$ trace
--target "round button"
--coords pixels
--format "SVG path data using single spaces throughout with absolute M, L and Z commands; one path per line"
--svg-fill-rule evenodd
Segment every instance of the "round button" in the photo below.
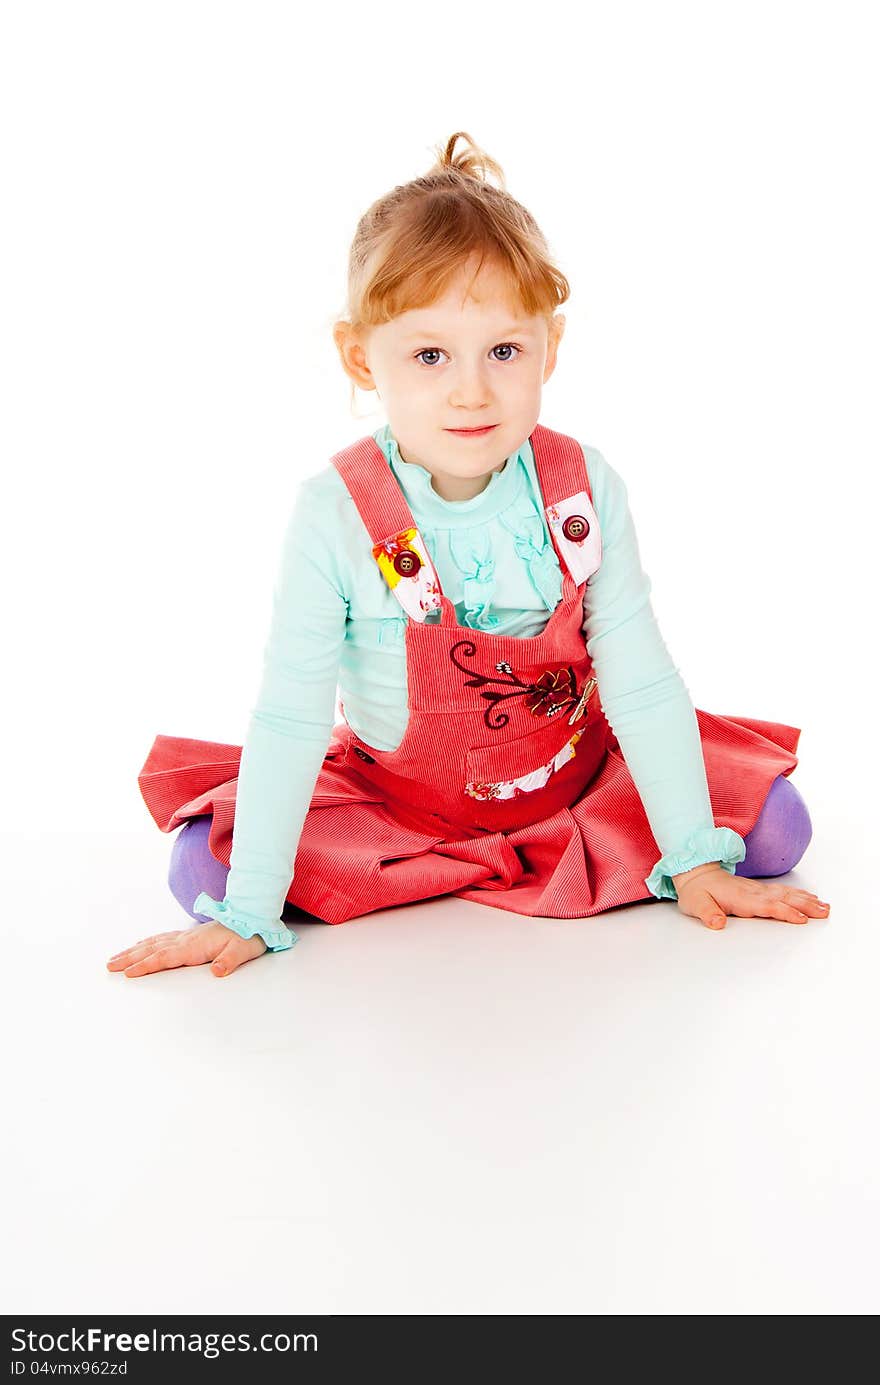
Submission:
M 393 565 L 397 573 L 401 576 L 411 577 L 417 575 L 422 562 L 416 553 L 408 549 L 403 549 L 393 558 Z
M 562 528 L 563 533 L 566 538 L 572 541 L 581 541 L 589 534 L 590 526 L 585 517 L 580 515 L 571 515 L 564 522 Z

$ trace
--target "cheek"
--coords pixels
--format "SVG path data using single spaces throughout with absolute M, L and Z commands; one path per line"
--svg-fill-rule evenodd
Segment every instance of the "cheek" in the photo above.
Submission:
M 540 399 L 542 382 L 540 376 L 533 371 L 523 372 L 515 377 L 511 374 L 504 383 L 503 395 L 512 403 L 519 403 L 525 409 L 529 409 Z
M 405 401 L 405 407 L 414 407 L 417 400 L 427 402 L 438 399 L 442 393 L 443 387 L 438 373 L 434 378 L 427 372 L 417 371 L 414 376 L 408 377 L 406 382 L 401 389 L 401 394 Z
M 518 363 L 518 368 L 509 370 L 504 378 L 505 382 L 524 393 L 533 389 L 540 384 L 541 372 L 537 361 L 533 358 L 526 362 Z

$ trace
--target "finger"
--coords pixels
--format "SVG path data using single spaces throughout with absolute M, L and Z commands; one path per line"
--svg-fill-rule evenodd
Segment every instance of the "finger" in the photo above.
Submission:
M 703 891 L 703 900 L 700 905 L 699 916 L 704 925 L 716 931 L 726 928 L 727 916 L 716 900 L 708 892 Z
M 787 897 L 787 901 L 808 914 L 812 917 L 825 917 L 830 911 L 830 905 L 826 902 L 822 901 L 814 894 L 804 891 L 794 891 L 794 897 Z
M 803 909 L 809 905 L 819 905 L 829 910 L 830 906 L 827 901 L 822 901 L 815 893 L 791 886 L 767 885 L 766 890 L 768 894 L 792 904 L 796 907 Z
M 115 954 L 112 954 L 109 960 L 115 961 L 137 950 L 146 946 L 158 943 L 166 939 L 176 937 L 179 930 L 174 930 L 144 938 Z
M 750 881 L 744 878 L 733 910 L 738 916 L 771 919 L 796 923 L 806 923 L 809 916 L 805 909 L 806 901 L 800 897 L 806 893 L 789 886 L 768 882 Z
M 228 975 L 243 963 L 256 957 L 266 950 L 266 945 L 263 939 L 257 935 L 249 939 L 234 936 L 221 950 L 217 955 L 212 964 L 211 971 L 218 976 Z
M 111 958 L 107 965 L 110 970 L 120 970 L 140 960 L 163 947 L 170 947 L 179 945 L 181 934 L 177 932 L 172 932 L 164 935 L 157 935 L 156 939 L 135 946 L 127 950 L 116 958 Z
M 112 955 L 108 962 L 108 966 L 112 963 L 119 963 L 122 959 L 130 957 L 133 953 L 164 941 L 179 937 L 179 930 L 171 930 L 143 939 L 118 953 Z
M 811 917 L 816 918 L 826 918 L 830 912 L 830 905 L 817 899 L 809 899 L 805 901 L 792 901 L 796 907 L 800 908 L 805 913 Z
M 764 907 L 768 910 L 764 916 L 769 918 L 796 924 L 806 924 L 810 918 L 807 913 L 784 901 L 778 899 L 769 901 Z M 759 913 L 752 916 L 761 916 Z
M 162 947 L 135 961 L 125 968 L 124 973 L 125 977 L 134 977 L 154 973 L 162 970 L 175 968 L 185 965 L 187 960 L 182 950 L 173 944 L 168 946 Z
M 809 902 L 818 903 L 822 903 L 816 894 L 799 888 L 791 887 L 785 887 L 770 891 L 779 897 L 800 907 Z
M 164 944 L 158 940 L 154 942 L 144 943 L 129 949 L 117 958 L 110 960 L 107 964 L 109 970 L 120 970 L 148 956 L 164 945 L 169 946 L 174 944 L 170 939 Z

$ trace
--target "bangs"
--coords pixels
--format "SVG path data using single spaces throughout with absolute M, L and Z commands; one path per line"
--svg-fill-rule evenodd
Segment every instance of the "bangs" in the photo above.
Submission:
M 410 196 L 401 203 L 386 204 L 386 214 L 374 218 L 373 235 L 356 238 L 350 266 L 350 309 L 352 321 L 365 327 L 383 324 L 408 311 L 428 307 L 442 297 L 475 256 L 478 261 L 465 289 L 468 294 L 484 265 L 500 271 L 513 316 L 551 316 L 571 294 L 567 279 L 551 260 L 542 236 L 529 213 L 507 193 L 498 191 L 487 184 L 467 186 L 459 178 L 453 187 L 434 184 L 419 196 L 418 184 L 408 185 Z

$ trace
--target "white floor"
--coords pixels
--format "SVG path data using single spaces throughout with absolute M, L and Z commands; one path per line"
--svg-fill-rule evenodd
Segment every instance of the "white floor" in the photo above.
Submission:
M 877 1000 L 880 950 L 866 854 L 855 874 L 840 831 L 812 805 L 815 838 L 791 880 L 832 901 L 831 919 L 803 926 L 739 919 L 715 935 L 668 903 L 636 905 L 585 921 L 534 920 L 451 899 L 371 915 L 343 926 L 297 925 L 301 941 L 286 954 L 266 955 L 223 980 L 201 967 L 132 980 L 105 971 L 105 958 L 139 937 L 187 922 L 164 882 L 171 842 L 148 823 L 137 837 L 7 838 L 4 951 L 6 1087 L 4 1312 L 237 1312 L 591 1314 L 871 1314 L 880 1308 L 876 1265 L 878 1236 Z

